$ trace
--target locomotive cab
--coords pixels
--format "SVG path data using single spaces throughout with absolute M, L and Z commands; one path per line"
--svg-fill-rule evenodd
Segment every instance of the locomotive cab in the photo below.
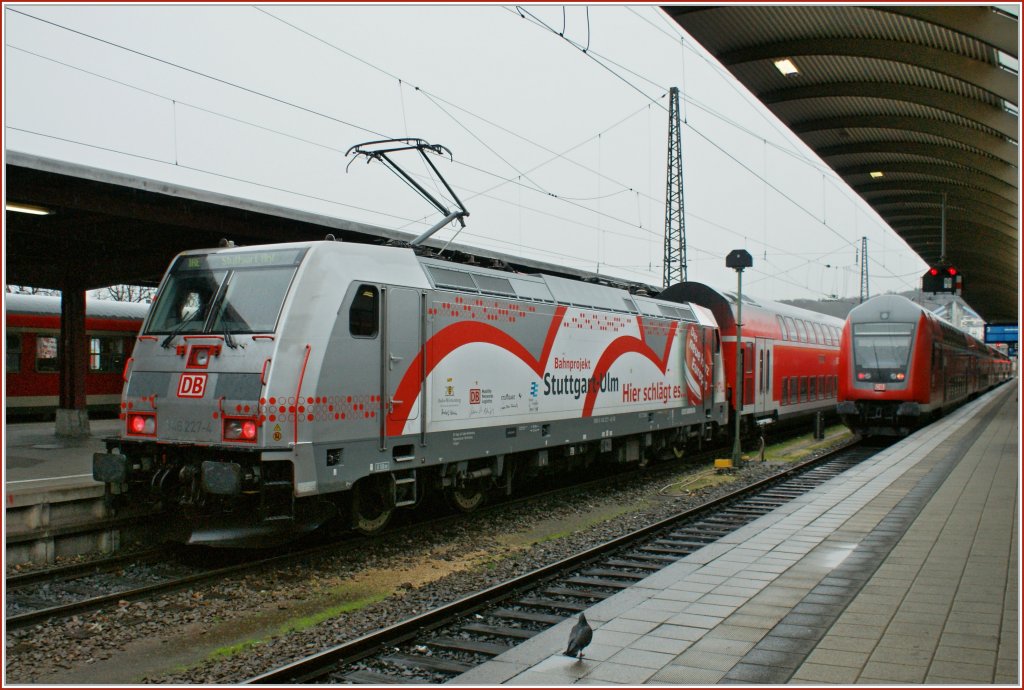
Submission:
M 291 288 L 308 248 L 287 247 L 268 251 L 235 250 L 182 254 L 170 266 L 142 330 L 132 359 L 126 367 L 121 406 L 124 423 L 119 439 L 108 441 L 108 452 L 94 456 L 94 478 L 134 494 L 145 493 L 153 504 L 182 510 L 186 518 L 169 524 L 169 538 L 198 544 L 208 539 L 223 542 L 226 530 L 235 530 L 246 539 L 262 540 L 266 532 L 280 532 L 274 522 L 290 522 L 300 531 L 316 527 L 327 515 L 297 515 L 294 509 L 292 462 L 272 462 L 263 451 L 274 444 L 274 432 L 267 428 L 265 385 L 280 342 L 279 322 Z

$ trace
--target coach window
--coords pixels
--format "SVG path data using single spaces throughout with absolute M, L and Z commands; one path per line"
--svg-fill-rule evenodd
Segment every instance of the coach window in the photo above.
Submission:
M 788 377 L 782 377 L 780 384 L 781 385 L 780 402 L 781 405 L 785 405 L 788 404 Z
M 788 340 L 790 339 L 786 325 L 781 315 L 777 315 L 777 320 L 780 328 L 781 336 L 783 340 Z
M 808 386 L 807 377 L 803 376 L 799 378 L 799 402 L 806 402 L 808 399 Z
M 109 373 L 122 371 L 124 363 L 124 339 L 120 337 L 95 337 L 90 339 L 89 370 L 95 372 L 104 372 Z
M 21 338 L 20 334 L 8 333 L 6 344 L 6 369 L 7 373 L 16 373 L 20 372 L 21 354 L 22 350 L 21 345 Z
M 58 372 L 58 338 L 55 336 L 36 336 L 36 365 L 35 367 L 37 372 Z
M 808 399 L 812 401 L 817 399 L 817 393 L 816 384 L 817 380 L 815 376 L 811 376 L 809 382 L 809 395 Z
M 807 333 L 803 321 L 799 319 L 795 320 L 798 336 L 799 342 L 807 342 Z
M 784 317 L 787 326 L 788 336 L 788 340 L 793 341 L 797 341 L 798 337 L 796 327 L 793 318 L 789 317 Z
M 810 325 L 813 330 L 813 339 L 819 344 L 825 344 L 824 336 L 818 323 L 814 322 L 811 322 Z
M 379 312 L 379 292 L 375 286 L 367 285 L 361 285 L 357 290 L 350 309 L 350 333 L 357 337 L 374 337 L 378 334 Z

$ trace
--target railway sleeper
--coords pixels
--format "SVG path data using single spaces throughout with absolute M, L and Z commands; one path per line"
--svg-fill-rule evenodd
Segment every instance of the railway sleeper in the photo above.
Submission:
M 354 684 L 384 685 L 397 684 L 408 684 L 410 685 L 423 684 L 423 680 L 410 677 L 389 675 L 369 670 L 358 670 L 346 674 L 341 678 Z
M 590 607 L 590 604 L 584 604 L 577 602 L 568 601 L 534 597 L 524 597 L 513 602 L 518 605 L 529 606 L 559 610 L 565 610 L 575 612 L 580 612 L 585 610 Z
M 642 547 L 643 550 L 655 554 L 671 554 L 676 557 L 670 559 L 671 561 L 675 561 L 696 551 L 702 547 L 682 548 L 675 548 L 668 546 L 661 546 L 650 545 Z
M 646 553 L 632 552 L 626 555 L 627 558 L 651 562 L 653 564 L 658 564 L 657 569 L 661 568 L 680 559 L 677 556 L 667 555 L 659 553 Z
M 513 648 L 514 645 L 510 645 L 499 643 L 465 639 L 467 640 L 458 639 L 450 637 L 440 637 L 426 642 L 427 646 L 447 651 L 454 651 L 481 654 L 489 656 L 497 656 Z
M 458 674 L 470 670 L 471 666 L 459 662 L 427 656 L 397 653 L 383 657 L 382 661 L 402 667 L 411 667 L 429 671 Z
M 663 566 L 641 561 L 630 556 L 626 556 L 621 559 L 612 559 L 605 562 L 605 565 L 614 567 L 633 568 L 645 570 L 651 572 L 660 570 Z
M 499 609 L 491 612 L 491 615 L 500 618 L 538 623 L 542 623 L 548 625 L 555 625 L 567 619 L 567 617 L 553 614 L 534 613 L 525 611 L 520 611 L 509 609 Z
M 603 600 L 610 597 L 613 593 L 593 590 L 574 589 L 563 587 L 552 587 L 544 590 L 545 595 L 546 594 Z
M 626 589 L 632 586 L 633 582 L 625 582 L 601 578 L 594 578 L 577 576 L 563 580 L 567 584 L 580 585 L 598 587 L 604 587 L 614 589 Z
M 688 529 L 671 532 L 662 539 L 682 544 L 690 544 L 700 547 L 716 542 L 717 538 L 708 535 L 709 530 L 699 529 L 692 530 Z
M 636 573 L 625 570 L 606 568 L 594 568 L 582 572 L 581 575 L 595 577 L 608 577 L 635 580 L 640 580 L 648 577 L 648 573 Z M 631 564 L 625 567 L 637 567 Z
M 468 632 L 472 632 L 500 637 L 519 639 L 528 639 L 536 635 L 540 631 L 504 626 L 498 626 L 476 623 L 461 626 L 461 630 Z

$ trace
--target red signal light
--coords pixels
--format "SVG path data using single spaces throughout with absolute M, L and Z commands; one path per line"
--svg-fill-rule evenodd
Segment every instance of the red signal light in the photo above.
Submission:
M 931 268 L 929 272 L 931 276 L 937 276 L 938 274 L 938 269 L 936 268 Z
M 957 274 L 957 270 L 956 268 L 951 266 L 947 268 L 947 271 L 948 275 L 952 276 L 956 276 Z
M 126 426 L 127 433 L 132 435 L 155 436 L 156 430 L 156 416 L 152 413 L 131 413 L 127 415 Z
M 242 426 L 242 437 L 250 440 L 255 439 L 256 435 L 256 424 L 252 421 L 245 421 Z

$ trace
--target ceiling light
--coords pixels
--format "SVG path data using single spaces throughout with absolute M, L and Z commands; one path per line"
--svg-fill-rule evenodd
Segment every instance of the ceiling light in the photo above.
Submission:
M 6 202 L 5 207 L 7 211 L 12 211 L 36 215 L 49 215 L 53 213 L 52 210 L 44 207 L 26 204 L 11 202 Z
M 869 173 L 871 178 L 876 178 L 874 179 L 880 178 L 884 176 L 884 173 L 880 171 L 873 171 Z
M 787 58 L 774 61 L 775 66 L 784 76 L 788 76 L 799 73 L 799 71 L 791 59 Z

